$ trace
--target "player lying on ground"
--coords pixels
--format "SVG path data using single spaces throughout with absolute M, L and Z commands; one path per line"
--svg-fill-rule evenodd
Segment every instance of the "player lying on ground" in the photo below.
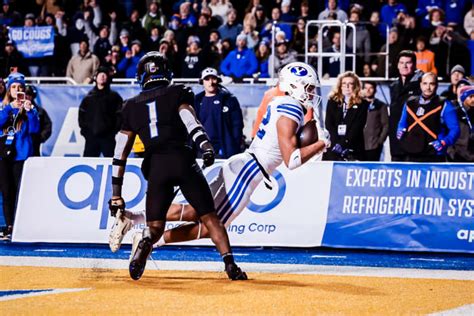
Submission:
M 122 197 L 122 187 L 127 158 L 138 133 L 145 146 L 145 158 L 142 165 L 143 176 L 148 180 L 146 199 L 146 227 L 141 238 L 135 246 L 129 268 L 130 276 L 137 281 L 143 274 L 147 260 L 152 251 L 152 247 L 162 236 L 166 221 L 166 215 L 174 196 L 174 186 L 179 186 L 184 196 L 195 209 L 200 222 L 204 224 L 211 238 L 223 259 L 228 277 L 233 280 L 245 280 L 248 276 L 235 264 L 226 230 L 217 216 L 210 190 L 202 171 L 197 164 L 191 148 L 187 145 L 188 135 L 202 152 L 205 166 L 211 166 L 214 161 L 214 152 L 207 136 L 190 105 L 195 99 L 191 89 L 182 85 L 170 84 L 172 75 L 165 57 L 157 52 L 150 52 L 141 58 L 137 66 L 137 78 L 143 90 L 136 96 L 126 101 L 122 113 L 122 127 L 116 138 L 117 142 L 114 155 L 112 185 L 113 195 L 109 203 L 111 212 L 120 214 L 125 208 L 125 203 Z
M 319 85 L 319 81 L 313 68 L 307 64 L 296 62 L 283 67 L 279 74 L 281 89 L 286 92 L 286 96 L 276 97 L 269 105 L 259 131 L 246 152 L 233 156 L 225 161 L 218 176 L 210 185 L 218 217 L 226 227 L 238 216 L 247 205 L 253 192 L 263 179 L 267 187 L 271 188 L 271 180 L 269 176 L 282 162 L 291 170 L 300 166 L 316 154 L 320 153 L 331 145 L 327 135 L 320 127 L 318 140 L 298 149 L 298 132 L 303 127 L 304 114 L 307 108 L 319 106 L 321 98 L 315 92 Z M 209 230 L 199 222 L 194 208 L 190 205 L 172 204 L 167 215 L 167 221 L 187 221 L 192 222 L 166 231 L 162 237 L 155 246 L 160 246 L 168 243 L 179 242 L 209 237 Z M 146 218 L 143 214 L 126 211 L 116 220 L 110 234 L 109 243 L 112 251 L 117 251 L 125 234 L 134 224 L 143 223 Z M 137 234 L 133 239 L 132 255 L 141 236 Z

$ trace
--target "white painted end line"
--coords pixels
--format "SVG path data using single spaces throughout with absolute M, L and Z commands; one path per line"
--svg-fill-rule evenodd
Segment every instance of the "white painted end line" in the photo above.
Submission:
M 442 259 L 426 258 L 410 258 L 410 261 L 424 261 L 439 262 L 443 262 L 446 260 Z
M 64 252 L 67 250 L 63 249 L 35 249 L 34 252 Z

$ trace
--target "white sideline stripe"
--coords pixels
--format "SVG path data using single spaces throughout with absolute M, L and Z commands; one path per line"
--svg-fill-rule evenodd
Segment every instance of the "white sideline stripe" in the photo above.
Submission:
M 58 289 L 46 290 L 39 292 L 28 293 L 22 294 L 8 295 L 1 297 L 0 296 L 0 301 L 6 301 L 23 298 L 36 296 L 40 296 L 52 294 L 58 294 L 72 292 L 76 292 L 88 290 L 91 288 L 73 288 L 71 289 Z M 11 290 L 14 291 L 21 291 L 19 290 Z
M 411 261 L 425 261 L 438 262 L 442 262 L 446 261 L 444 259 L 440 259 L 426 258 L 410 258 Z
M 63 249 L 35 249 L 34 252 L 65 252 L 65 250 Z
M 311 258 L 332 258 L 341 259 L 345 259 L 348 257 L 346 256 L 340 256 L 334 255 L 336 256 L 326 255 L 312 255 Z
M 406 269 L 394 268 L 343 266 L 309 265 L 297 264 L 283 264 L 249 263 L 244 262 L 239 264 L 242 268 L 248 272 L 257 272 L 278 273 L 301 274 L 335 275 L 352 276 L 385 277 L 425 279 L 474 280 L 474 271 L 452 270 Z M 122 259 L 75 258 L 54 258 L 34 257 L 4 256 L 0 258 L 0 266 L 28 266 L 78 268 L 128 269 L 129 261 Z M 220 262 L 196 261 L 164 261 L 154 260 L 160 270 L 203 271 L 223 271 L 223 264 Z M 147 265 L 147 269 L 152 270 L 159 270 L 152 265 Z
M 431 316 L 438 316 L 465 315 L 474 315 L 474 304 L 469 304 L 471 305 L 466 305 L 456 308 L 449 310 L 447 310 L 430 314 L 428 315 Z

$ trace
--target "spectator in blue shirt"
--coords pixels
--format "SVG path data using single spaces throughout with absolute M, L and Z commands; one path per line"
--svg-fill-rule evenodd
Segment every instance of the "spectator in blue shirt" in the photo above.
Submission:
M 0 189 L 3 199 L 3 209 L 6 225 L 3 234 L 4 239 L 9 239 L 12 232 L 21 177 L 25 160 L 33 155 L 33 146 L 31 136 L 34 133 L 38 133 L 40 128 L 38 113 L 37 109 L 33 107 L 31 102 L 25 98 L 25 77 L 19 73 L 11 73 L 7 79 L 6 86 L 7 92 L 0 107 Z
M 395 19 L 396 19 L 397 15 L 400 11 L 404 12 L 408 12 L 407 11 L 406 5 L 397 3 L 397 0 L 388 0 L 387 4 L 382 7 L 381 12 L 381 21 L 382 23 L 386 23 L 387 25 L 392 26 Z
M 415 12 L 417 17 L 421 23 L 422 28 L 427 28 L 431 25 L 429 16 L 431 11 L 436 8 L 437 9 L 443 9 L 443 1 L 441 0 L 418 0 L 418 4 L 417 8 Z
M 240 34 L 237 38 L 236 43 L 236 48 L 230 52 L 222 62 L 220 67 L 221 71 L 224 75 L 232 77 L 235 82 L 241 82 L 244 77 L 250 77 L 257 71 L 258 67 L 258 63 L 255 55 L 253 51 L 247 48 L 246 43 L 246 37 L 244 34 Z
M 143 55 L 141 48 L 142 44 L 139 40 L 134 40 L 131 44 L 131 50 L 127 50 L 124 58 L 120 62 L 117 67 L 119 72 L 124 74 L 124 78 L 135 78 L 137 66 L 140 59 Z

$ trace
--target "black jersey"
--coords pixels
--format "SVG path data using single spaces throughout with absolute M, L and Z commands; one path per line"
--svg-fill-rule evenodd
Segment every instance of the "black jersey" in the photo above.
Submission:
M 188 135 L 186 128 L 179 115 L 179 107 L 183 104 L 193 105 L 194 101 L 194 94 L 190 88 L 183 85 L 172 85 L 165 87 L 159 87 L 143 91 L 138 95 L 125 101 L 124 108 L 122 114 L 122 130 L 127 131 L 131 131 L 138 134 L 144 145 L 147 152 L 152 152 L 156 153 L 173 151 L 185 149 L 187 145 Z

